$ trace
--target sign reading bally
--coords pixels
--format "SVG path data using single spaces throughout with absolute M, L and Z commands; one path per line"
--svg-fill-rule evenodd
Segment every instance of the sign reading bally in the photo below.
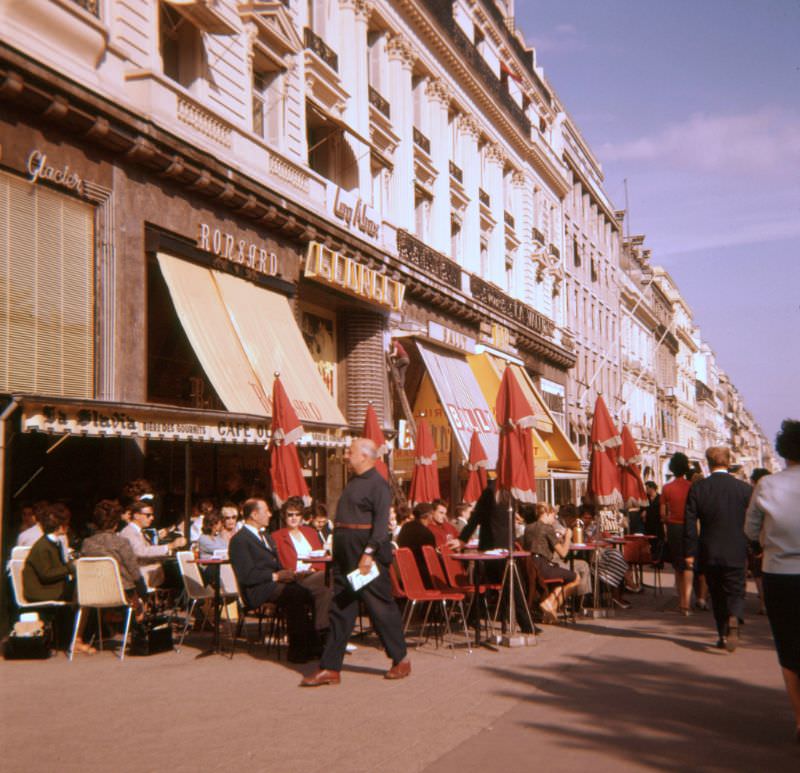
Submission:
M 352 259 L 330 249 L 316 242 L 310 242 L 305 265 L 305 276 L 335 287 L 350 294 L 379 305 L 399 311 L 403 303 L 405 288 L 403 284 L 386 276 L 376 270 L 363 265 Z

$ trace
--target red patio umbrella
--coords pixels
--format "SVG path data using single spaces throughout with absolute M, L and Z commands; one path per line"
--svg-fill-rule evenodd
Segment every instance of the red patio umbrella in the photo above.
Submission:
M 597 396 L 590 434 L 591 453 L 587 495 L 596 506 L 610 508 L 622 508 L 623 500 L 621 492 L 620 469 L 617 463 L 618 448 L 621 444 L 621 439 L 602 396 Z
M 481 442 L 477 431 L 473 431 L 471 438 L 469 456 L 467 467 L 469 474 L 466 486 L 463 495 L 463 501 L 467 503 L 472 503 L 476 502 L 487 485 L 487 474 L 486 469 L 488 462 L 488 458 Z
M 621 436 L 621 445 L 617 462 L 620 466 L 621 490 L 624 506 L 629 509 L 634 509 L 648 506 L 648 501 L 644 484 L 641 473 L 641 455 L 634 439 L 627 425 L 623 425 Z
M 535 419 L 534 413 L 511 370 L 508 366 L 503 374 L 496 402 L 496 417 L 500 430 L 497 470 L 497 487 L 498 493 L 502 490 L 509 492 L 515 500 L 526 502 L 536 502 L 536 496 L 531 429 Z
M 270 444 L 270 472 L 273 495 L 279 507 L 290 497 L 301 496 L 306 504 L 310 504 L 311 500 L 302 472 L 295 443 L 304 433 L 303 428 L 281 382 L 277 372 L 273 384 L 272 407 L 273 411 L 272 422 L 272 434 Z
M 420 418 L 417 423 L 416 430 L 416 439 L 415 462 L 410 483 L 409 500 L 412 505 L 423 502 L 431 502 L 435 499 L 440 498 L 440 493 L 435 448 L 430 428 L 425 418 Z
M 377 447 L 378 457 L 375 467 L 385 480 L 389 481 L 389 474 L 387 466 L 383 460 L 383 457 L 386 453 L 388 449 L 386 444 L 385 437 L 380 427 L 372 402 L 369 402 L 365 416 L 363 432 L 363 437 L 367 438 L 373 441 Z

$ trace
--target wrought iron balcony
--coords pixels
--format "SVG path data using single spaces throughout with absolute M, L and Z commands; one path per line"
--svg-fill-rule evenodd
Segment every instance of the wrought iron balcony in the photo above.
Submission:
M 417 127 L 413 127 L 413 139 L 414 143 L 419 147 L 426 153 L 430 156 L 430 141 Z
M 335 51 L 328 46 L 325 41 L 307 26 L 304 30 L 304 44 L 306 48 L 312 51 L 327 65 L 333 70 L 338 72 L 338 57 Z
M 512 229 L 514 229 L 515 225 L 515 220 L 513 216 L 507 209 L 504 213 L 504 223 Z
M 459 182 L 463 184 L 463 173 L 460 167 L 458 167 L 453 161 L 449 161 L 449 172 L 451 176 Z
M 404 230 L 397 230 L 397 243 L 398 255 L 401 259 L 434 277 L 457 289 L 461 289 L 461 270 L 458 265 L 447 257 L 435 250 Z
M 533 226 L 532 231 L 532 240 L 537 243 L 543 246 L 545 243 L 545 238 L 543 232 Z
M 373 87 L 369 85 L 368 92 L 369 103 L 373 106 L 388 119 L 391 119 L 390 103 Z
M 479 201 L 488 208 L 491 206 L 491 200 L 489 194 L 481 188 L 479 188 L 478 193 Z

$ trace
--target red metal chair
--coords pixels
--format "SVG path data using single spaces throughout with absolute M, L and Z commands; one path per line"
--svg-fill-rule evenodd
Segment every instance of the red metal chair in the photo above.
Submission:
M 407 597 L 410 602 L 409 609 L 404 626 L 404 632 L 408 629 L 414 609 L 417 603 L 425 603 L 427 606 L 420 633 L 421 638 L 425 633 L 431 609 L 434 604 L 441 604 L 444 612 L 446 630 L 450 632 L 449 623 L 447 622 L 446 601 L 463 602 L 464 594 L 457 592 L 447 592 L 425 588 L 412 551 L 408 548 L 399 548 L 395 553 L 395 560 L 401 582 Z
M 462 619 L 463 626 L 467 643 L 468 651 L 471 652 L 470 642 L 466 618 L 463 605 L 464 593 L 449 583 L 445 575 L 445 571 L 435 548 L 429 545 L 424 545 L 422 548 L 423 555 L 434 589 L 443 593 L 450 594 L 457 594 L 461 597 L 457 602 Z M 443 613 L 445 616 L 445 627 L 450 633 L 449 619 L 447 615 L 446 605 L 443 602 Z
M 622 551 L 623 557 L 626 561 L 634 570 L 634 575 L 640 587 L 644 587 L 643 573 L 645 565 L 653 568 L 654 576 L 654 594 L 662 594 L 661 566 L 656 563 L 652 557 L 651 547 L 649 543 L 640 538 L 626 539 Z
M 477 604 L 479 617 L 484 621 L 487 636 L 494 637 L 494 627 L 486 596 L 487 591 L 495 591 L 500 593 L 502 589 L 502 583 L 477 583 L 471 582 L 466 566 L 466 562 L 455 559 L 450 549 L 442 547 L 441 559 L 450 585 L 457 590 L 470 595 L 470 599 L 466 613 L 469 618 L 473 603 Z

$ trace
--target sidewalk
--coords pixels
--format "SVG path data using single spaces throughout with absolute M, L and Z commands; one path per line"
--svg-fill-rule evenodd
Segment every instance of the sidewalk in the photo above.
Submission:
M 78 657 L 70 665 L 62 655 L 45 662 L 0 662 L 0 734 L 4 771 L 189 771 L 204 770 L 336 772 L 478 771 L 545 766 L 548 771 L 598 770 L 795 771 L 800 769 L 800 746 L 793 742 L 790 712 L 765 618 L 755 615 L 755 598 L 750 596 L 741 647 L 733 655 L 710 648 L 716 638 L 710 612 L 683 618 L 665 609 L 671 590 L 659 597 L 650 592 L 631 598 L 635 607 L 610 619 L 580 621 L 577 625 L 544 627 L 535 646 L 512 650 L 459 652 L 455 658 L 442 649 L 411 650 L 413 673 L 410 679 L 391 683 L 380 678 L 388 663 L 371 641 L 348 657 L 341 686 L 302 690 L 296 684 L 314 665 L 296 667 L 240 648 L 233 660 L 217 657 L 195 660 L 205 637 L 180 652 L 119 662 L 109 653 Z

